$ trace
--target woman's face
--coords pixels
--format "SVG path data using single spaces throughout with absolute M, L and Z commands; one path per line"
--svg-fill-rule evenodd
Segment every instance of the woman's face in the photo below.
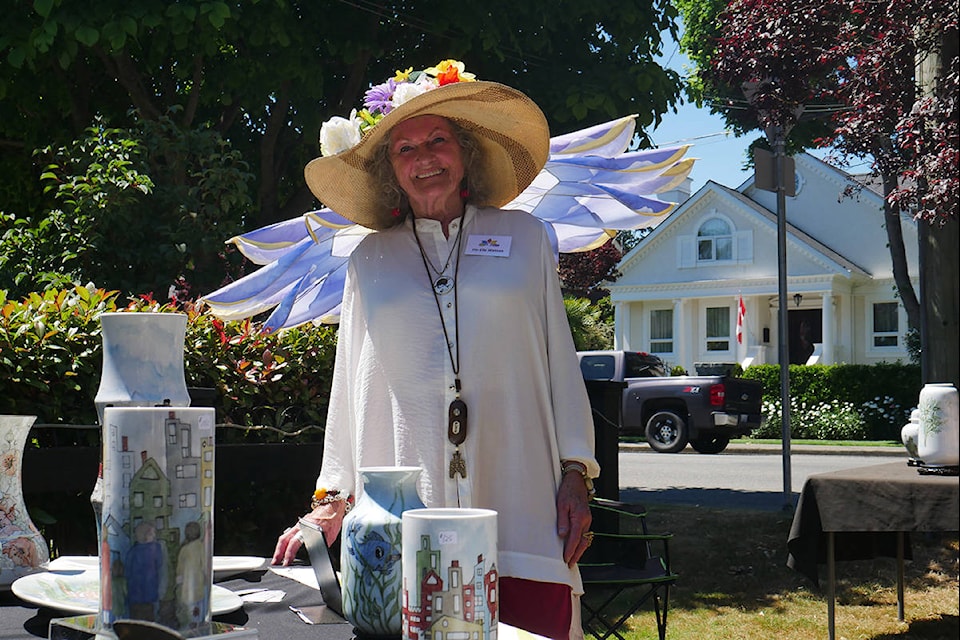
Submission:
M 427 115 L 411 118 L 395 126 L 391 132 L 389 152 L 390 161 L 399 184 L 407 196 L 415 214 L 428 215 L 439 212 L 461 211 L 462 207 L 460 188 L 464 173 L 462 152 L 455 134 L 449 122 L 440 116 Z

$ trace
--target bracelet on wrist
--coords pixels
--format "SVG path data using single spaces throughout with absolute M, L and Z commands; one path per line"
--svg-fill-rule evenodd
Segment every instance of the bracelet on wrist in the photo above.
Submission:
M 313 493 L 311 501 L 311 509 L 314 510 L 320 506 L 326 504 L 331 504 L 337 502 L 344 502 L 345 513 L 351 511 L 353 504 L 353 497 L 346 493 L 338 490 L 319 488 Z
M 561 462 L 561 475 L 565 475 L 570 472 L 575 472 L 581 475 L 587 489 L 588 497 L 592 497 L 597 493 L 592 478 L 589 477 L 586 465 L 577 461 L 570 460 Z

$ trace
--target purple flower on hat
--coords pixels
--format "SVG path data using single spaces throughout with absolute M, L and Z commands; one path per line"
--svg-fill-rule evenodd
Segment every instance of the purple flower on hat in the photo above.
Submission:
M 397 86 L 397 82 L 391 77 L 386 82 L 371 88 L 365 93 L 365 99 L 364 106 L 372 113 L 381 113 L 385 115 L 391 111 L 393 107 L 392 101 L 393 95 Z

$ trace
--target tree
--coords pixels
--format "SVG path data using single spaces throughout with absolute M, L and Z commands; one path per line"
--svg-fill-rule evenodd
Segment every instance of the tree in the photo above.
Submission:
M 796 127 L 793 144 L 832 146 L 847 156 L 873 158 L 873 170 L 883 184 L 884 216 L 896 285 L 911 328 L 928 332 L 934 327 L 954 327 L 953 333 L 939 332 L 956 347 L 956 287 L 957 277 L 956 254 L 942 266 L 947 269 L 925 293 L 928 300 L 939 299 L 944 303 L 930 308 L 925 321 L 908 272 L 900 223 L 902 206 L 907 205 L 920 222 L 956 228 L 957 191 L 957 64 L 956 45 L 957 19 L 954 9 L 932 0 L 849 0 L 839 3 L 826 0 L 740 0 L 711 3 L 707 9 L 692 0 L 679 0 L 684 19 L 703 31 L 691 34 L 689 26 L 683 40 L 684 45 L 716 35 L 715 46 L 701 46 L 691 53 L 699 65 L 692 92 L 699 96 L 718 95 L 713 104 L 743 129 L 796 124 L 797 105 L 819 105 L 829 114 L 829 134 L 811 141 L 808 128 Z M 934 55 L 939 61 L 934 91 L 922 96 L 916 91 L 915 60 Z M 953 360 L 933 377 L 957 382 L 957 349 L 947 347 Z M 756 92 L 749 102 L 731 97 L 748 82 Z
M 618 274 L 615 267 L 623 255 L 614 242 L 607 242 L 603 245 L 589 251 L 567 254 L 561 254 L 559 261 L 559 272 L 564 294 L 587 299 L 595 301 L 607 294 L 604 284 L 615 280 Z
M 561 0 L 551 3 L 492 0 L 482 3 L 423 0 L 396 2 L 341 2 L 333 0 L 251 0 L 239 4 L 220 1 L 102 0 L 93 4 L 68 0 L 4 2 L 4 29 L 0 42 L 0 165 L 18 178 L 31 174 L 30 151 L 75 140 L 99 113 L 111 127 L 130 127 L 133 110 L 146 121 L 168 116 L 182 131 L 209 128 L 230 142 L 255 172 L 254 210 L 245 222 L 250 229 L 303 213 L 316 205 L 302 178 L 302 167 L 317 154 L 319 125 L 331 115 L 344 115 L 360 102 L 367 84 L 393 75 L 396 68 L 426 67 L 446 57 L 460 58 L 479 77 L 518 86 L 542 105 L 556 133 L 637 112 L 641 129 L 653 124 L 679 97 L 679 77 L 653 60 L 662 47 L 661 32 L 674 29 L 675 11 L 668 0 L 622 3 L 613 12 L 601 3 Z M 38 215 L 33 194 L 13 191 L 20 199 L 4 206 L 23 215 Z
M 190 297 L 189 289 L 209 290 L 222 285 L 227 263 L 224 245 L 218 238 L 235 236 L 251 206 L 246 187 L 251 178 L 238 153 L 212 130 L 182 131 L 164 116 L 155 121 L 141 121 L 135 130 L 108 128 L 97 118 L 82 138 L 60 147 L 40 149 L 35 156 L 45 164 L 41 177 L 47 195 L 43 217 L 35 225 L 30 219 L 0 212 L 0 221 L 8 229 L 0 234 L 0 280 L 11 298 L 52 287 L 94 283 L 132 295 L 151 293 L 158 299 L 167 300 L 169 288 L 176 283 L 178 297 Z

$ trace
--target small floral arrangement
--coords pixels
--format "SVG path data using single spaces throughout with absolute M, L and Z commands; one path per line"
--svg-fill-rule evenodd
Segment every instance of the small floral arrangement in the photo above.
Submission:
M 391 111 L 413 98 L 426 92 L 445 85 L 460 82 L 475 81 L 475 75 L 465 72 L 465 63 L 455 60 L 443 60 L 435 66 L 419 71 L 413 71 L 412 67 L 396 72 L 395 76 L 383 83 L 372 87 L 365 94 L 364 108 L 360 110 L 353 109 L 348 118 L 335 116 L 323 123 L 320 133 L 320 148 L 322 156 L 332 156 L 347 150 L 359 143 L 363 135 Z

